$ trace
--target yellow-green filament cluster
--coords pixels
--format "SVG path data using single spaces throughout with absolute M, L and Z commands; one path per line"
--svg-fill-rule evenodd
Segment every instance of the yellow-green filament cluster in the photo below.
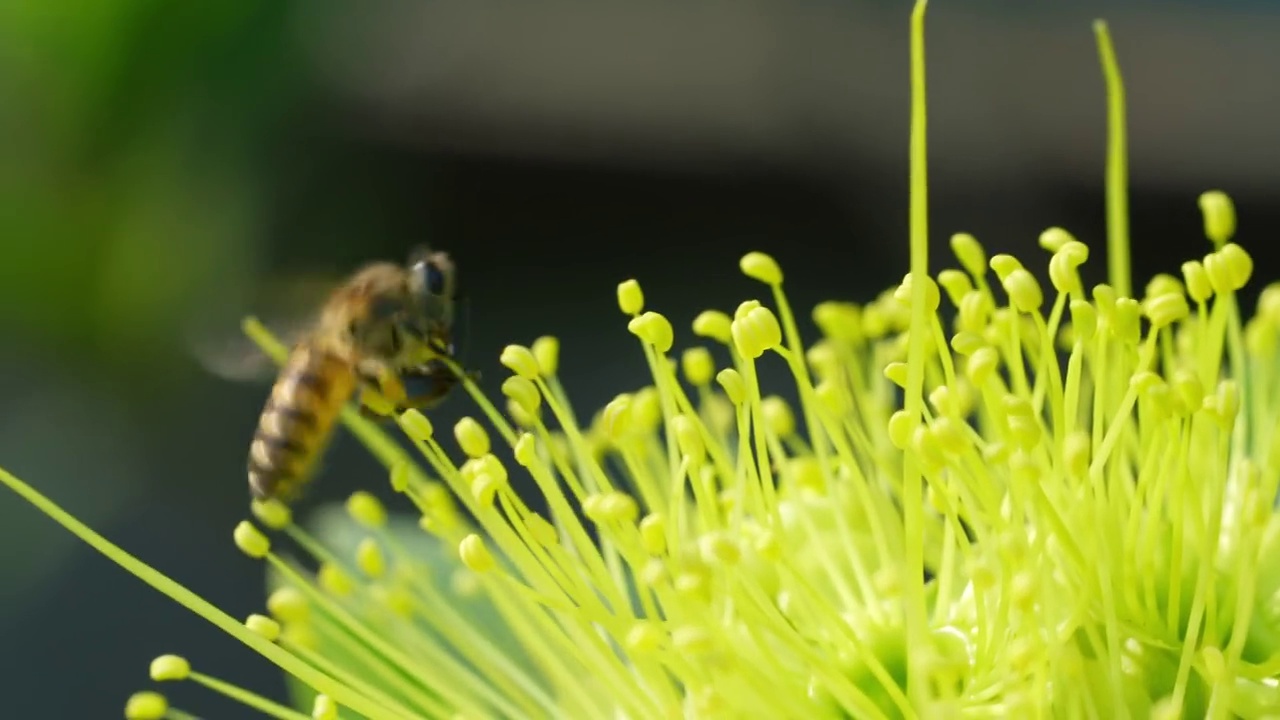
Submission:
M 463 382 L 478 411 L 446 430 L 412 409 L 396 419 L 411 452 L 350 408 L 343 420 L 387 468 L 388 482 L 414 513 L 389 512 L 372 492 L 357 492 L 340 508 L 303 528 L 283 504 L 264 502 L 230 533 L 237 549 L 267 567 L 272 589 L 263 606 L 239 623 L 97 535 L 11 475 L 0 479 L 116 562 L 258 651 L 306 686 L 292 708 L 255 695 L 166 654 L 151 664 L 154 683 L 194 682 L 271 718 L 470 719 L 1191 717 L 1262 718 L 1280 713 L 1280 521 L 1273 508 L 1280 478 L 1280 283 L 1264 288 L 1252 318 L 1241 314 L 1236 297 L 1253 275 L 1252 259 L 1234 240 L 1236 221 L 1230 198 L 1214 190 L 1199 198 L 1210 252 L 1130 290 L 1121 85 L 1105 26 L 1097 26 L 1109 97 L 1107 284 L 1085 288 L 1079 270 L 1097 253 L 1061 227 L 1042 232 L 1040 259 L 989 253 L 968 233 L 950 238 L 955 267 L 929 275 L 925 191 L 923 1 L 913 17 L 912 266 L 902 283 L 866 303 L 827 302 L 811 311 L 818 341 L 805 345 L 776 260 L 761 252 L 744 255 L 739 270 L 760 284 L 759 296 L 676 323 L 653 308 L 635 279 L 617 286 L 617 304 L 651 371 L 589 417 L 578 414 L 558 376 L 560 343 L 550 336 L 504 349 L 500 401 Z M 151 690 L 130 697 L 124 715 L 135 720 L 191 718 Z M 792 381 L 778 388 L 761 385 L 761 366 L 789 369 Z M 286 350 L 252 321 L 246 330 L 278 359 Z

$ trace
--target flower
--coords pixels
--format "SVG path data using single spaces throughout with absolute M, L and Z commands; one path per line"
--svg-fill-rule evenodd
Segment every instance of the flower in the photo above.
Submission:
M 1212 251 L 1183 265 L 1181 277 L 1156 276 L 1137 297 L 1129 288 L 1120 79 L 1104 26 L 1097 27 L 1113 108 L 1108 188 L 1110 283 L 1085 290 L 1078 271 L 1092 251 L 1061 227 L 1044 231 L 1049 289 L 1017 257 L 988 254 L 972 235 L 951 237 L 957 268 L 926 276 L 922 2 L 913 20 L 912 267 L 903 282 L 864 306 L 830 301 L 812 310 L 822 340 L 803 347 L 777 262 L 761 252 L 745 254 L 739 268 L 768 291 L 728 312 L 703 311 L 691 328 L 705 343 L 672 356 L 676 332 L 670 319 L 650 309 L 636 280 L 618 286 L 618 303 L 652 370 L 644 385 L 619 395 L 589 420 L 579 420 L 557 376 L 559 346 L 553 337 L 503 350 L 505 414 L 468 381 L 464 386 L 480 411 L 451 430 L 465 457 L 450 457 L 427 416 L 411 410 L 396 420 L 421 457 L 416 459 L 352 410 L 344 421 L 388 467 L 391 485 L 413 503 L 415 518 L 395 515 L 365 491 L 304 529 L 280 503 L 258 503 L 233 534 L 238 549 L 268 565 L 271 590 L 264 613 L 237 621 L 119 549 L 6 472 L 0 480 L 118 563 L 272 660 L 297 680 L 296 705 L 323 719 L 347 710 L 368 718 L 1113 717 L 1257 717 L 1280 706 L 1280 567 L 1269 561 L 1280 545 L 1280 521 L 1273 509 L 1279 480 L 1280 283 L 1265 288 L 1252 319 L 1241 316 L 1235 295 L 1253 275 L 1249 254 L 1234 242 L 1235 213 L 1225 193 L 1206 192 L 1199 201 Z M 278 719 L 307 716 L 195 670 L 182 656 L 163 656 L 150 667 L 156 682 L 195 681 Z M 760 363 L 782 363 L 794 377 L 798 406 L 761 387 Z M 127 718 L 185 717 L 153 691 L 130 698 Z M 535 482 L 539 497 L 521 496 L 511 488 L 517 473 Z M 303 550 L 304 560 L 291 560 L 274 549 L 282 539 Z M 284 351 L 252 323 L 249 331 L 277 356 Z

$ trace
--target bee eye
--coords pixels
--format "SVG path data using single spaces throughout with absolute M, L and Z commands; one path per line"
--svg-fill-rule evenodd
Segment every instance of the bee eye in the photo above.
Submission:
M 443 295 L 445 291 L 446 281 L 445 275 L 438 267 L 433 264 L 428 263 L 425 267 L 425 271 L 426 287 L 429 294 L 436 296 Z

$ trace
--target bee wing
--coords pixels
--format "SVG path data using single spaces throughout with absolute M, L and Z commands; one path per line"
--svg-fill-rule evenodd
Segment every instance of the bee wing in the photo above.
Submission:
M 341 283 L 341 278 L 315 274 L 277 278 L 251 293 L 244 293 L 202 313 L 202 317 L 191 321 L 185 341 L 188 352 L 208 372 L 224 379 L 240 382 L 268 382 L 276 376 L 282 358 L 275 357 L 247 332 L 249 320 L 256 321 L 256 328 L 265 330 L 286 348 L 291 347 L 311 331 L 323 305 Z

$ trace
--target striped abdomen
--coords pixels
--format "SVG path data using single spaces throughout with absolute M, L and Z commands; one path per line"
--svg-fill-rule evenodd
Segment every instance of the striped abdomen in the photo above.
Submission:
M 293 499 L 306 481 L 316 461 L 325 448 L 341 411 L 355 389 L 356 380 L 352 367 L 339 356 L 303 345 L 295 349 L 282 369 L 261 415 L 248 456 L 248 476 L 251 492 L 255 498 Z

